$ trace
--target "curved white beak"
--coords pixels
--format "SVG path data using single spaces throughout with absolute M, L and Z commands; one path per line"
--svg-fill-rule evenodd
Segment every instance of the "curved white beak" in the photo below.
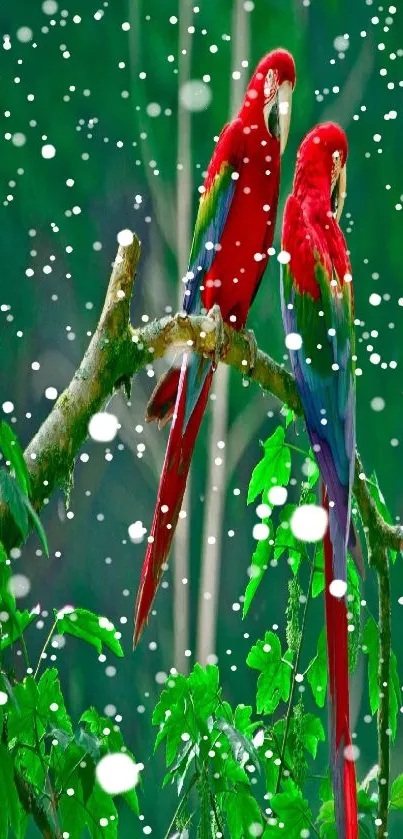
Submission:
M 284 81 L 280 86 L 277 93 L 280 142 L 280 154 L 283 154 L 286 147 L 289 133 L 291 118 L 292 96 L 292 84 L 288 81 Z

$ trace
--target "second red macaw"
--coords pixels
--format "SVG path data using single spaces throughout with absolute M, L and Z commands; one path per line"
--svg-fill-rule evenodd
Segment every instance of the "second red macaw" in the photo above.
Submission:
M 280 158 L 287 141 L 291 112 L 291 96 L 295 83 L 295 65 L 292 57 L 286 50 L 278 49 L 265 56 L 258 65 L 250 81 L 240 110 L 236 118 L 223 129 L 209 165 L 197 216 L 184 296 L 184 309 L 187 314 L 196 314 L 219 307 L 223 321 L 239 330 L 244 327 L 251 304 L 256 294 L 268 260 L 268 251 L 273 241 L 279 190 Z M 138 641 L 152 604 L 171 545 L 183 499 L 193 449 L 206 406 L 216 362 L 187 351 L 183 356 L 181 368 L 173 367 L 162 378 L 152 396 L 147 411 L 147 420 L 158 419 L 161 425 L 173 417 L 145 561 L 142 569 L 135 611 L 134 644 Z
M 348 624 L 345 594 L 347 589 L 347 549 L 352 553 L 362 573 L 362 556 L 351 519 L 351 502 L 355 461 L 354 311 L 352 274 L 345 240 L 339 225 L 346 188 L 347 139 L 343 130 L 335 124 L 325 123 L 308 132 L 299 149 L 292 193 L 286 203 L 283 226 L 282 310 L 286 335 L 293 334 L 292 343 L 300 348 L 291 350 L 291 362 L 304 412 L 309 438 L 317 459 L 323 482 L 323 505 L 328 513 L 328 526 L 324 544 L 325 568 L 325 600 L 329 685 L 330 758 L 338 839 L 356 839 L 358 833 L 356 781 L 349 722 Z

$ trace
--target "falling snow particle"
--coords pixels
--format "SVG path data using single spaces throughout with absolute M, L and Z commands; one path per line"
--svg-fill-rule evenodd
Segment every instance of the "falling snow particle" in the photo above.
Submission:
M 344 35 L 340 35 L 335 38 L 333 44 L 334 47 L 337 52 L 344 52 L 348 49 L 349 45 L 349 40 L 348 36 Z
M 158 103 L 154 102 L 152 102 L 147 105 L 146 109 L 147 115 L 154 118 L 160 116 L 161 112 L 161 107 Z
M 127 792 L 135 787 L 139 780 L 139 765 L 134 763 L 129 755 L 122 753 L 112 753 L 104 756 L 98 763 L 96 767 L 96 777 L 98 782 L 105 792 L 111 795 Z
M 312 505 L 302 505 L 296 509 L 291 518 L 290 525 L 292 532 L 297 539 L 304 542 L 316 542 L 321 540 L 324 536 L 326 531 L 328 519 L 326 510 L 321 506 L 310 504 Z
M 206 110 L 210 104 L 212 97 L 211 88 L 201 80 L 194 79 L 188 81 L 182 85 L 179 96 L 182 107 L 191 112 L 200 112 Z
M 58 3 L 54 0 L 45 0 L 42 4 L 42 11 L 46 14 L 50 16 L 55 14 L 57 11 L 58 7 Z
M 133 238 L 133 233 L 128 229 L 124 229 L 118 232 L 117 239 L 118 243 L 123 246 L 130 246 L 133 242 L 134 236 Z
M 16 35 L 17 39 L 22 43 L 27 43 L 31 41 L 33 36 L 33 31 L 27 26 L 22 26 L 17 30 Z
M 291 256 L 289 252 L 283 250 L 278 253 L 277 259 L 279 263 L 284 265 L 290 262 Z
M 331 595 L 338 599 L 342 598 L 346 594 L 347 588 L 347 583 L 340 579 L 333 579 L 329 586 L 329 591 Z
M 297 333 L 288 333 L 285 338 L 285 343 L 286 347 L 290 350 L 299 350 L 302 346 L 302 336 Z
M 372 293 L 369 298 L 369 303 L 373 306 L 378 306 L 381 304 L 382 300 L 381 296 L 377 293 Z
M 268 496 L 269 503 L 275 506 L 280 506 L 284 504 L 287 498 L 287 489 L 282 486 L 274 486 L 269 489 Z
M 253 528 L 253 533 L 252 531 L 253 538 L 257 540 L 257 541 L 261 541 L 267 539 L 270 533 L 269 528 L 266 524 L 262 523 L 257 523 Z
M 45 396 L 48 400 L 53 401 L 57 400 L 58 393 L 57 389 L 54 387 L 50 386 L 46 388 L 45 392 Z
M 16 598 L 18 598 L 27 596 L 31 588 L 31 584 L 29 578 L 22 574 L 14 574 L 10 579 L 8 583 L 8 589 L 11 594 Z
M 4 705 L 6 704 L 8 700 L 8 696 L 4 691 L 0 691 L 0 706 Z
M 357 745 L 351 744 L 344 748 L 344 755 L 346 759 L 346 760 L 354 762 L 357 761 L 360 755 L 360 750 Z
M 26 141 L 26 135 L 21 132 L 16 132 L 12 137 L 12 144 L 17 147 L 21 147 L 25 145 Z
M 92 439 L 98 442 L 110 442 L 115 438 L 118 428 L 118 420 L 116 416 L 107 412 L 99 412 L 90 419 L 88 430 Z
M 370 405 L 371 405 L 372 410 L 378 412 L 382 411 L 385 407 L 385 400 L 381 397 L 374 397 L 371 401 Z
M 135 544 L 139 544 L 143 541 L 146 530 L 143 525 L 142 521 L 138 520 L 133 523 L 129 525 L 128 530 L 129 537 L 131 541 Z
M 45 159 L 50 159 L 54 157 L 56 153 L 56 151 L 55 147 L 51 144 L 46 144 L 42 147 L 41 151 L 42 157 Z
M 2 405 L 2 409 L 5 414 L 9 414 L 13 412 L 14 408 L 14 404 L 10 401 L 5 401 Z

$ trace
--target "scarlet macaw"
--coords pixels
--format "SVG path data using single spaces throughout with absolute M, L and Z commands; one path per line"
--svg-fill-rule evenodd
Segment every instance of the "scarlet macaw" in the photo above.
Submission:
M 337 124 L 325 123 L 311 130 L 304 139 L 299 149 L 292 193 L 286 203 L 283 224 L 282 310 L 285 333 L 300 336 L 285 342 L 301 346 L 290 351 L 292 366 L 304 412 L 309 438 L 317 459 L 323 482 L 323 505 L 328 511 L 328 526 L 324 541 L 325 569 L 325 599 L 329 684 L 329 725 L 330 757 L 335 803 L 336 819 L 339 839 L 357 839 L 357 821 L 356 781 L 349 724 L 348 633 L 345 595 L 347 587 L 347 547 L 353 555 L 360 570 L 363 566 L 360 548 L 351 519 L 351 501 L 355 460 L 354 314 L 352 275 L 345 239 L 339 225 L 346 189 L 347 140 L 344 131 Z
M 219 322 L 219 316 L 238 331 L 244 327 L 250 307 L 259 287 L 268 259 L 268 250 L 273 242 L 280 178 L 280 157 L 286 145 L 291 117 L 291 98 L 296 78 L 293 58 L 286 50 L 278 49 L 265 56 L 258 65 L 250 81 L 237 117 L 223 128 L 209 165 L 197 216 L 186 281 L 183 308 L 188 315 L 211 311 Z M 170 548 L 182 503 L 193 450 L 208 398 L 216 362 L 187 351 L 183 356 L 181 368 L 173 366 L 160 380 L 147 407 L 147 421 L 158 419 L 160 426 L 173 417 L 158 493 L 150 537 L 142 570 L 135 610 L 134 645 L 138 641 L 152 604 Z

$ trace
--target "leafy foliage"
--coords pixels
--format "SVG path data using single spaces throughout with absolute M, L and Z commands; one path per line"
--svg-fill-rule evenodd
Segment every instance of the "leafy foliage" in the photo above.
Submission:
M 264 455 L 253 471 L 249 487 L 247 501 L 248 504 L 252 502 L 261 494 L 271 486 L 278 485 L 286 486 L 289 480 L 291 471 L 291 455 L 290 450 L 285 443 L 285 432 L 283 426 L 278 426 L 272 436 L 267 439 L 263 445 Z
M 20 839 L 26 835 L 30 817 L 34 818 L 43 836 L 54 836 L 56 821 L 62 831 L 73 839 L 81 839 L 86 828 L 92 837 L 116 839 L 118 827 L 118 813 L 112 797 L 96 781 L 96 765 L 104 754 L 123 751 L 134 759 L 125 746 L 119 726 L 92 708 L 84 712 L 76 728 L 67 710 L 57 669 L 49 666 L 40 674 L 41 656 L 35 671 L 31 669 L 24 635 L 37 616 L 37 611 L 18 610 L 11 586 L 11 562 L 0 542 L 0 801 L 0 839 L 6 839 L 11 833 Z M 5 468 L 0 469 L 0 501 L 7 503 L 22 537 L 27 536 L 30 517 L 37 530 L 47 554 L 47 542 L 41 523 L 28 498 L 30 482 L 21 448 L 12 430 L 3 422 L 0 427 L 0 447 L 12 470 L 13 475 Z M 104 645 L 119 657 L 124 653 L 114 626 L 107 618 L 102 618 L 85 609 L 78 608 L 71 612 L 55 613 L 55 622 L 45 645 L 44 652 L 53 632 L 79 637 L 100 652 Z M 27 672 L 17 681 L 13 664 L 16 644 L 23 647 Z M 122 793 L 126 803 L 138 816 L 139 810 L 136 789 Z

